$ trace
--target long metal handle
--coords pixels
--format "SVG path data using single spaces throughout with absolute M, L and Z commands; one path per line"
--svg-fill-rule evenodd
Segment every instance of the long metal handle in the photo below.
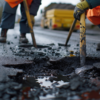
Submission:
M 86 28 L 85 17 L 85 13 L 83 13 L 80 17 L 80 62 L 81 66 L 84 66 L 86 61 L 86 34 L 85 31 L 86 33 Z M 81 2 L 85 0 L 80 0 Z
M 30 30 L 31 35 L 34 48 L 35 47 L 37 47 L 35 38 L 33 30 L 33 25 L 32 24 L 30 15 L 29 10 L 27 3 L 27 1 L 25 0 L 23 0 L 25 11 L 28 23 Z
M 85 17 L 85 13 L 83 13 L 80 18 L 80 60 L 81 66 L 84 66 L 85 65 L 86 55 L 86 35 L 85 31 L 86 33 L 86 28 Z
M 77 21 L 76 18 L 73 22 L 73 23 L 71 27 L 66 41 L 65 45 L 66 47 L 68 43 L 72 33 L 74 29 L 75 25 Z

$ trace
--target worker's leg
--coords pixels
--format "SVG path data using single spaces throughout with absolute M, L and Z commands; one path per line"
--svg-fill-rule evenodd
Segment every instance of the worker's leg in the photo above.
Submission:
M 15 18 L 16 11 L 17 7 L 13 8 L 12 9 L 6 1 L 5 3 L 5 7 L 4 5 L 3 13 L 1 21 L 1 23 L 0 27 L 2 28 L 1 33 L 0 42 L 6 42 L 7 32 L 8 29 L 13 29 L 14 28 Z
M 30 32 L 29 27 L 27 21 L 26 15 L 23 3 L 21 3 L 21 9 L 20 7 L 21 11 L 21 15 L 22 15 L 20 23 L 20 40 L 19 41 L 23 43 L 27 43 L 28 41 L 26 37 L 26 33 L 29 33 Z
M 23 3 L 21 3 L 21 11 L 22 17 L 20 23 L 20 29 L 21 37 L 23 38 L 23 42 L 22 40 L 23 43 L 25 39 L 26 41 L 24 42 L 27 42 L 26 36 L 27 35 L 25 34 L 30 32 L 27 22 L 27 20 L 24 7 Z M 36 16 L 38 10 L 41 3 L 41 0 L 33 0 L 33 1 L 30 7 L 30 14 L 34 16 Z M 21 38 L 20 39 L 21 41 Z

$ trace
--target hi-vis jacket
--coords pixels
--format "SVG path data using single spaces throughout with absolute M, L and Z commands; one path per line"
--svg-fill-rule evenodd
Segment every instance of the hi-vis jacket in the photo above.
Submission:
M 23 2 L 23 0 L 4 0 L 6 1 L 5 4 L 3 12 L 14 14 L 16 13 L 16 11 L 17 5 Z M 27 0 L 27 2 L 29 6 L 30 10 L 29 8 L 30 12 L 30 14 L 36 16 L 37 14 L 37 12 L 41 3 L 41 0 Z
M 22 0 L 4 0 L 13 8 L 22 2 L 24 1 Z M 28 5 L 32 5 L 31 4 L 33 0 L 27 0 Z
M 90 8 L 87 12 L 87 18 L 95 25 L 100 25 L 100 0 L 86 0 L 88 3 L 91 9 Z

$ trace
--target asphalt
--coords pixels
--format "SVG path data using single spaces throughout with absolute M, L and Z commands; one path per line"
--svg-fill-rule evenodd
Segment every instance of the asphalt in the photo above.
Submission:
M 90 96 L 87 96 L 90 100 L 92 98 L 98 99 L 100 99 L 100 95 L 96 98 L 98 96 L 91 97 L 92 91 L 95 91 L 97 95 L 98 94 L 100 87 L 99 89 L 100 83 L 100 76 L 99 72 L 100 68 L 100 51 L 95 50 L 98 42 L 99 44 L 99 37 L 100 35 L 98 31 L 92 31 L 88 30 L 86 31 L 87 37 L 87 51 L 86 62 L 85 66 L 80 66 L 79 47 L 79 32 L 73 32 L 72 36 L 69 42 L 67 47 L 60 45 L 65 43 L 68 33 L 68 31 L 57 30 L 43 29 L 40 27 L 34 27 L 34 29 L 36 40 L 38 47 L 39 48 L 35 48 L 30 44 L 32 44 L 31 35 L 27 33 L 27 37 L 30 43 L 26 45 L 22 44 L 19 44 L 18 39 L 19 41 L 19 28 L 18 24 L 16 24 L 14 30 L 9 30 L 7 36 L 7 43 L 0 43 L 0 47 L 1 65 L 0 63 L 1 69 L 1 76 L 2 76 L 0 80 L 1 90 L 0 99 L 3 100 L 73 100 L 77 99 L 81 100 L 85 100 L 86 99 L 87 91 L 89 95 Z M 70 56 L 70 51 L 73 51 L 73 57 Z M 4 66 L 5 61 L 10 66 Z M 11 84 L 14 84 L 14 86 L 10 88 Z M 3 84 L 5 84 L 6 88 L 5 89 Z M 28 62 L 28 64 L 25 63 Z M 16 59 L 14 60 L 11 59 Z M 16 94 L 19 93 L 18 95 Z

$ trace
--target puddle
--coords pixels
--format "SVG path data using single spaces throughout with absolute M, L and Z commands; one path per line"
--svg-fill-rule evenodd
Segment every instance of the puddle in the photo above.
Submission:
M 52 82 L 50 81 L 50 77 L 52 76 L 47 77 L 43 77 L 41 76 L 37 78 L 32 77 L 28 76 L 26 76 L 22 79 L 24 80 L 23 85 L 24 92 L 22 93 L 25 95 L 21 97 L 25 98 L 23 100 L 30 100 L 34 99 L 39 100 L 88 100 L 86 99 L 91 100 L 93 99 L 96 100 L 98 99 L 99 100 L 100 96 L 100 90 L 96 90 L 98 88 L 93 88 L 94 90 L 90 89 L 88 85 L 90 84 L 80 78 L 78 77 L 80 76 L 75 76 L 75 77 L 71 79 L 70 84 L 69 83 L 70 82 L 65 82 L 65 80 L 63 80 L 63 75 L 61 79 L 58 78 L 59 76 L 58 77 L 54 77 L 54 81 Z M 69 90 L 69 84 L 72 89 L 74 86 L 74 90 Z M 82 88 L 79 89 L 83 89 L 81 91 L 77 89 L 80 87 Z M 25 84 L 25 83 L 27 83 L 27 87 Z M 26 86 L 26 90 L 25 91 L 25 86 Z M 78 88 L 75 89 L 75 86 L 76 87 Z M 83 92 L 83 91 L 87 91 L 87 92 Z M 66 77 L 67 78 L 65 75 L 64 78 Z M 91 92 L 88 92 L 89 90 Z M 26 97 L 28 98 L 26 99 L 25 97 Z M 58 81 L 55 80 L 57 79 Z M 75 85 L 77 84 L 78 86 Z M 84 87 L 85 85 L 85 88 L 82 87 Z M 61 74 L 60 76 L 61 77 Z M 86 90 L 83 90 L 84 89 Z M 29 99 L 30 98 L 32 99 Z
M 60 86 L 69 84 L 69 82 L 64 82 L 63 79 L 60 81 L 55 81 L 55 80 L 52 82 L 50 82 L 49 78 L 51 77 L 45 77 L 42 79 L 37 79 L 37 82 L 39 82 L 41 86 L 44 86 L 48 88 L 51 88 L 55 87 L 53 85 L 54 83 L 58 85 L 55 85 L 55 86 L 60 87 Z M 57 82 L 58 83 L 56 83 L 56 82 Z
M 43 77 L 41 76 L 37 78 L 30 76 L 24 76 L 23 79 L 23 94 L 25 95 L 21 96 L 24 98 L 23 100 L 25 100 L 25 98 L 25 96 L 28 100 L 29 96 L 28 98 L 29 93 L 32 94 L 32 92 L 34 96 L 37 91 L 38 93 L 39 91 L 40 97 L 38 94 L 38 98 L 41 98 L 38 100 L 61 100 L 61 97 L 58 96 L 58 92 L 59 91 L 55 90 L 57 86 L 58 87 L 60 88 L 62 86 L 70 84 L 68 83 L 70 82 L 64 82 L 65 81 L 66 81 L 64 78 L 64 80 L 63 82 L 63 77 L 63 75 L 61 79 L 61 74 L 59 79 L 59 75 L 58 77 L 51 77 L 55 79 L 54 80 L 52 83 L 50 80 L 51 76 L 49 77 Z M 62 100 L 66 100 L 66 99 L 62 97 Z M 30 96 L 32 99 L 32 95 Z M 57 99 L 56 97 L 57 95 Z M 59 81 L 56 81 L 57 80 Z M 35 93 L 34 92 L 35 90 Z M 64 77 L 65 78 L 65 76 Z

